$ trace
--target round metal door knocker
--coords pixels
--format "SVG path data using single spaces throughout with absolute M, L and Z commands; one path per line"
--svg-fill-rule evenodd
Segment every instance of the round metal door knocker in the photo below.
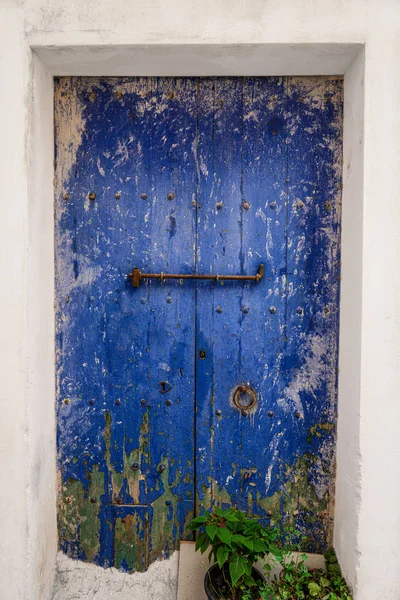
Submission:
M 257 396 L 255 390 L 251 386 L 247 385 L 239 385 L 236 389 L 233 395 L 233 401 L 236 407 L 244 414 L 248 413 L 250 411 L 256 406 L 257 402 Z

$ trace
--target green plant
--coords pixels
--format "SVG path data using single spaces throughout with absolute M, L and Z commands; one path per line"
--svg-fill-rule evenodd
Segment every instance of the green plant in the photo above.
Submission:
M 192 531 L 199 531 L 196 542 L 196 550 L 200 550 L 202 554 L 210 548 L 209 559 L 216 561 L 230 589 L 230 594 L 233 599 L 243 597 L 243 591 L 256 586 L 256 582 L 252 575 L 252 566 L 260 558 L 270 553 L 279 559 L 282 554 L 274 543 L 278 533 L 271 527 L 263 527 L 257 518 L 247 516 L 246 513 L 235 508 L 224 510 L 215 506 L 211 512 L 193 519 L 188 526 Z
M 325 553 L 326 570 L 318 569 L 309 570 L 305 562 L 307 557 L 303 555 L 295 559 L 287 557 L 283 564 L 283 569 L 280 575 L 268 582 L 264 582 L 259 589 L 260 599 L 265 600 L 352 600 L 352 597 L 345 581 L 342 576 L 340 568 L 334 550 L 330 549 Z M 242 600 L 250 600 L 250 596 L 245 595 Z

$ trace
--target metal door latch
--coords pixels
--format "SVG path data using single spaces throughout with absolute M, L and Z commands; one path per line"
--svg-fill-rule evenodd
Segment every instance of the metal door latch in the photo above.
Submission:
M 256 275 L 236 275 L 192 274 L 183 274 L 151 273 L 142 273 L 139 268 L 134 268 L 133 272 L 127 275 L 131 278 L 133 287 L 139 287 L 142 280 L 145 279 L 157 279 L 162 281 L 169 279 L 189 279 L 212 280 L 216 281 L 229 280 L 252 281 L 258 282 L 261 281 L 264 275 L 264 265 L 260 264 Z

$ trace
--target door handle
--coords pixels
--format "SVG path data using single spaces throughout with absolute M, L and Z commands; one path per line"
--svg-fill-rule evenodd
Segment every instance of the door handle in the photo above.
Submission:
M 131 278 L 133 287 L 139 287 L 142 280 L 145 279 L 157 279 L 161 281 L 169 279 L 188 279 L 211 280 L 217 281 L 226 280 L 253 281 L 260 282 L 264 275 L 264 264 L 259 264 L 257 275 L 240 275 L 196 274 L 181 274 L 157 273 L 142 273 L 139 268 L 134 268 L 133 272 L 127 275 Z

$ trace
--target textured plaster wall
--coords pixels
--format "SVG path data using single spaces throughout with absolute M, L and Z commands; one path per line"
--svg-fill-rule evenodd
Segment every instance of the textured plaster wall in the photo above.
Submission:
M 28 473 L 27 399 L 27 203 L 26 132 L 28 87 L 27 52 L 24 40 L 22 20 L 16 9 L 0 5 L 0 36 L 2 50 L 0 54 L 0 117 L 1 121 L 0 150 L 0 192 L 2 216 L 0 223 L 0 332 L 0 565 L 0 599 L 26 598 L 26 564 L 28 556 L 27 534 L 28 524 L 27 499 Z M 9 118 L 12 110 L 15 118 Z
M 361 494 L 360 410 L 361 352 L 356 350 L 361 347 L 362 321 L 361 317 L 362 297 L 362 229 L 359 225 L 362 221 L 363 213 L 364 103 L 364 53 L 360 53 L 345 74 L 344 121 L 343 190 L 341 245 L 342 249 L 341 287 L 342 293 L 339 340 L 340 344 L 339 408 L 338 415 L 337 462 L 334 543 L 347 576 L 355 587 L 360 557 L 358 534 Z M 351 565 L 356 565 L 354 571 Z
M 102 569 L 94 565 L 72 560 L 59 552 L 57 560 L 57 576 L 53 593 L 53 600 L 136 600 L 176 600 L 179 556 L 179 552 L 175 552 L 169 560 L 155 562 L 146 573 L 136 573 L 132 575 L 121 572 L 114 568 Z
M 39 59 L 32 54 L 31 68 L 32 80 L 31 93 L 35 101 L 30 107 L 30 135 L 32 143 L 27 146 L 29 166 L 28 191 L 28 382 L 27 392 L 28 422 L 28 458 L 29 462 L 28 485 L 28 546 L 30 574 L 28 597 L 44 599 L 48 596 L 54 570 L 54 558 L 57 547 L 55 527 L 56 519 L 54 471 L 55 467 L 54 362 L 54 333 L 53 320 L 49 318 L 54 309 L 53 249 L 53 212 L 48 201 L 53 193 L 52 179 L 47 177 L 49 166 L 53 164 L 53 109 L 52 78 Z
M 400 8 L 398 0 L 286 0 L 206 0 L 201 3 L 185 0 L 95 0 L 62 2 L 58 0 L 3 0 L 0 6 L 0 198 L 3 206 L 0 222 L 0 354 L 0 598 L 6 600 L 50 600 L 56 554 L 52 334 L 52 194 L 51 73 L 112 74 L 297 74 L 345 72 L 345 138 L 342 306 L 337 487 L 335 541 L 341 563 L 358 600 L 398 600 L 400 592 L 400 449 L 398 442 L 400 363 L 400 277 L 397 263 L 400 252 Z M 56 588 L 57 600 L 85 597 L 83 589 L 71 589 L 75 571 L 82 568 L 81 586 L 87 583 L 92 565 L 70 569 L 63 560 L 59 564 Z M 365 44 L 365 55 L 351 65 L 356 53 L 343 44 Z M 112 580 L 113 574 L 98 571 L 94 578 Z M 135 597 L 134 586 L 126 598 L 144 597 L 142 587 Z M 183 49 L 174 47 L 182 43 L 198 45 Z M 44 64 L 32 57 L 33 46 Z M 173 590 L 159 595 L 173 599 Z M 164 50 L 148 45 L 169 44 Z M 172 576 L 176 567 L 164 564 Z

